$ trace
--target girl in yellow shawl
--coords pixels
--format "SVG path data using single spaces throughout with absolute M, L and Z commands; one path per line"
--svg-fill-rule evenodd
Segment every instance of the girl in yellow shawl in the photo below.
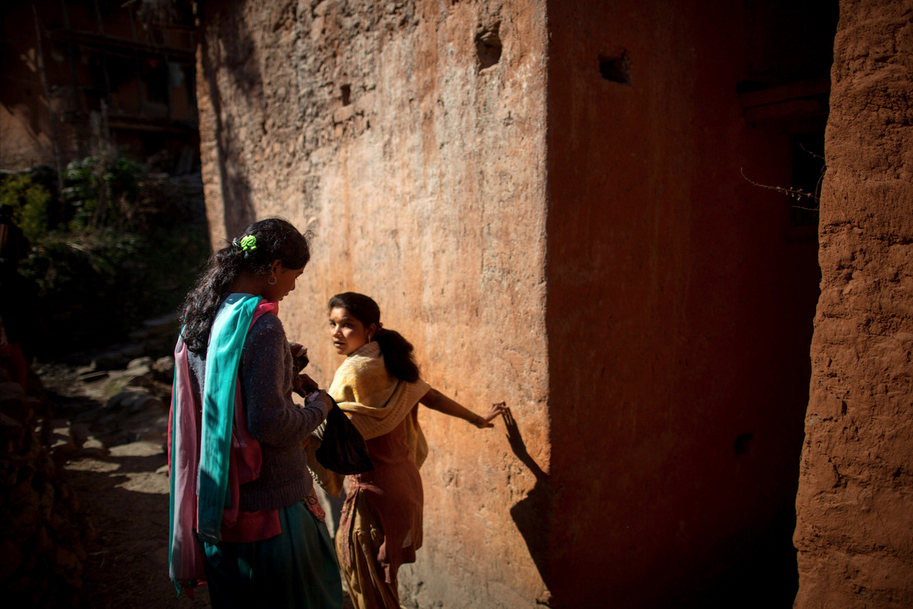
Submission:
M 485 415 L 478 415 L 438 392 L 421 379 L 413 355 L 413 346 L 398 333 L 381 327 L 379 306 L 372 298 L 349 292 L 333 296 L 329 303 L 330 329 L 336 352 L 348 356 L 336 373 L 329 392 L 366 439 L 375 470 L 351 477 L 336 539 L 337 551 L 353 602 L 358 609 L 398 609 L 397 570 L 401 564 L 414 562 L 416 550 L 421 546 L 423 491 L 418 470 L 427 454 L 427 444 L 418 423 L 418 403 L 448 415 L 463 419 L 480 428 L 493 428 L 492 420 L 506 410 L 505 404 L 495 404 Z

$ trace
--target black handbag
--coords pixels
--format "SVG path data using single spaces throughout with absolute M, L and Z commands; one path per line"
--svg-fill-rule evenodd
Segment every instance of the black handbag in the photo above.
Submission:
M 327 416 L 321 444 L 315 453 L 318 462 L 325 468 L 336 473 L 345 475 L 360 474 L 374 469 L 365 441 L 359 431 L 333 400 L 333 405 Z

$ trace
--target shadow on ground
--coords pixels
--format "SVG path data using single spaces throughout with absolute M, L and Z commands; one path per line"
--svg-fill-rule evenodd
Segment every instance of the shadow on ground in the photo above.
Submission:
M 87 548 L 88 561 L 84 569 L 84 587 L 80 594 L 81 606 L 102 609 L 142 607 L 171 608 L 210 608 L 209 595 L 205 586 L 197 589 L 194 598 L 178 597 L 168 576 L 167 547 L 169 504 L 169 482 L 165 449 L 167 428 L 167 397 L 144 410 L 122 409 L 118 411 L 94 398 L 92 383 L 81 383 L 75 370 L 71 375 L 57 368 L 54 377 L 45 380 L 49 398 L 61 423 L 87 426 L 89 437 L 96 440 L 103 448 L 77 450 L 71 458 L 61 463 L 62 474 L 78 497 L 81 508 L 89 517 L 98 535 Z M 347 597 L 345 607 L 353 607 Z

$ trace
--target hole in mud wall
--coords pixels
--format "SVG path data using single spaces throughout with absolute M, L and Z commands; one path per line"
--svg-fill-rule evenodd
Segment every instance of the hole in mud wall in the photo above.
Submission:
M 737 437 L 734 442 L 734 451 L 736 456 L 740 457 L 748 451 L 752 443 L 754 437 L 752 433 L 745 433 L 747 434 L 742 434 Z
M 600 67 L 600 72 L 603 78 L 609 81 L 629 86 L 632 86 L 630 61 L 626 51 L 623 51 L 620 57 L 610 58 L 606 58 L 600 57 L 599 63 Z
M 477 33 L 475 39 L 477 54 L 479 62 L 480 70 L 484 70 L 498 63 L 501 57 L 502 49 L 502 43 L 499 34 L 500 22 L 496 22 L 491 26 Z
M 341 85 L 341 93 L 342 105 L 347 106 L 351 104 L 351 85 Z

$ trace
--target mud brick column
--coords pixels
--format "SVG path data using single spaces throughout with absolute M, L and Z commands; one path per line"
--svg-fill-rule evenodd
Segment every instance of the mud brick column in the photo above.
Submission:
M 910 355 L 913 342 L 913 180 L 913 134 L 910 105 L 913 49 L 909 2 L 841 1 L 832 75 L 831 109 L 826 146 L 827 173 L 822 196 L 819 232 L 822 281 L 811 354 L 813 367 L 797 504 L 798 522 L 794 542 L 799 551 L 800 590 L 794 607 L 909 607 L 913 602 L 913 510 L 911 504 L 913 433 Z

